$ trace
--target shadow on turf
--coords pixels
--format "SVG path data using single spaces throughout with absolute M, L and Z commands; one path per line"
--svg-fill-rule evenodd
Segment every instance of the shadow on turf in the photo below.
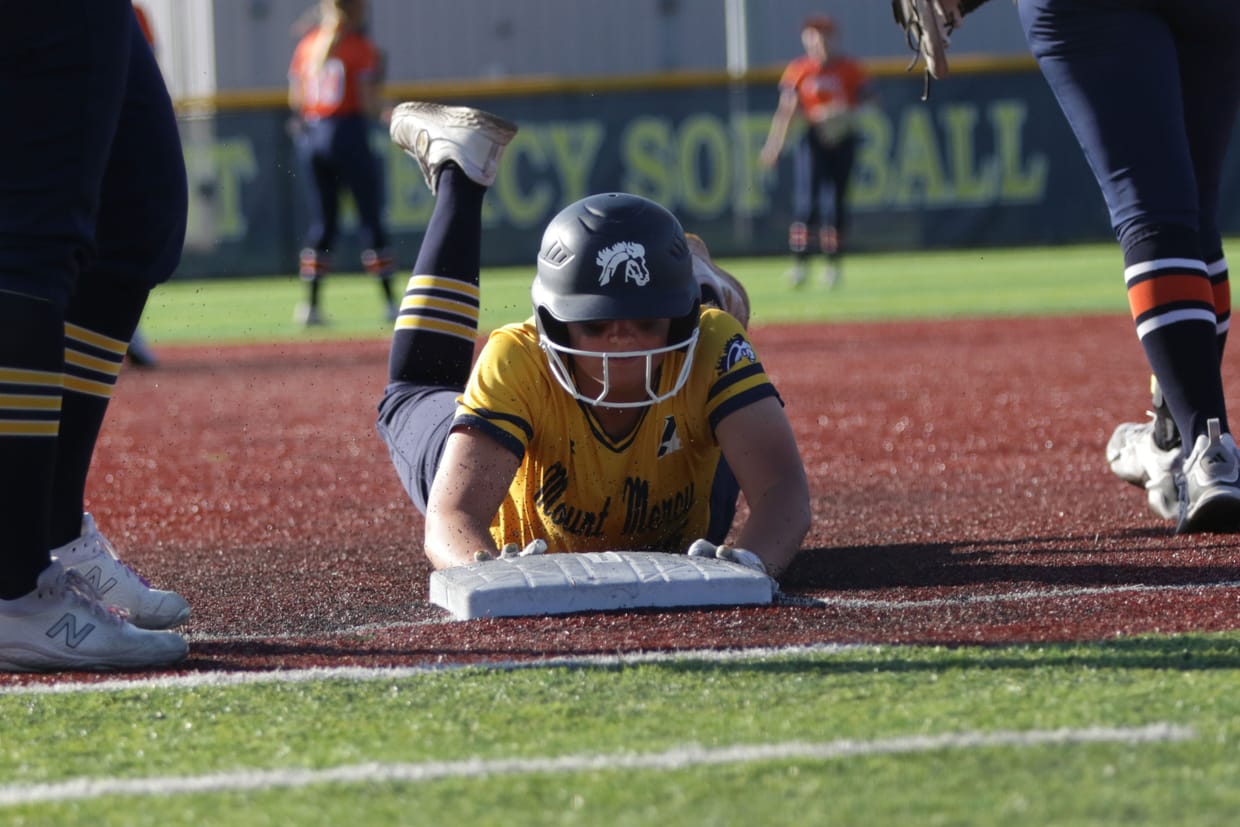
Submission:
M 923 543 L 811 549 L 804 550 L 780 580 L 786 590 L 825 589 L 836 591 L 992 584 L 1040 584 L 1085 587 L 1151 585 L 1214 584 L 1240 581 L 1240 554 L 1236 565 L 1177 563 L 1167 549 L 1153 546 L 1141 549 L 1103 550 L 1079 547 L 1079 538 L 1039 538 L 1019 541 L 995 541 L 928 544 Z M 1166 555 L 1167 564 L 1133 563 L 1133 557 L 1147 553 Z M 1079 559 L 1066 563 L 1059 557 L 1071 554 Z M 1029 557 L 1029 561 L 1012 562 L 1018 555 Z

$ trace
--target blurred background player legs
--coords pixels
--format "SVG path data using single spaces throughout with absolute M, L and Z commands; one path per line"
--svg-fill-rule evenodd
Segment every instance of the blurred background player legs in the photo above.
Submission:
M 1164 402 L 1182 439 L 1182 449 L 1174 448 L 1156 414 L 1151 422 L 1120 426 L 1107 449 L 1115 473 L 1149 488 L 1151 508 L 1177 520 L 1177 531 L 1240 530 L 1240 454 L 1230 433 L 1220 367 L 1231 312 L 1228 272 L 1216 219 L 1220 175 L 1240 104 L 1240 6 L 1230 0 L 1202 0 L 1134 5 L 1087 0 L 1025 0 L 1018 8 L 1030 48 L 1069 122 L 1102 189 L 1123 254 L 1128 297 L 1137 332 Z M 1176 513 L 1163 511 L 1164 497 L 1135 469 L 1143 467 L 1155 476 L 1169 467 L 1178 484 Z M 1118 462 L 1126 453 L 1134 462 Z
M 298 121 L 294 133 L 295 150 L 309 190 L 308 201 L 311 220 L 300 255 L 299 275 L 306 284 L 306 300 L 295 309 L 294 320 L 306 326 L 325 323 L 321 305 L 322 285 L 332 266 L 331 254 L 339 233 L 339 197 L 342 187 L 348 188 L 358 209 L 364 250 L 360 259 L 364 270 L 378 281 L 389 321 L 396 317 L 397 310 L 391 282 L 394 266 L 382 213 L 383 191 L 380 164 L 369 143 L 370 124 L 379 107 L 378 89 L 383 69 L 381 54 L 365 33 L 367 6 L 365 0 L 321 0 L 318 24 L 299 40 L 289 67 L 289 104 Z
M 184 639 L 177 633 L 145 630 L 180 624 L 190 610 L 178 595 L 151 589 L 120 561 L 84 510 L 85 485 L 97 438 L 128 345 L 152 286 L 168 277 L 179 261 L 187 210 L 185 169 L 170 99 L 128 0 L 52 0 L 11 8 L 0 38 L 0 108 L 29 117 L 22 129 L 0 129 L 0 526 L 0 669 L 134 668 L 172 664 L 188 653 Z
M 817 247 L 824 260 L 819 280 L 826 287 L 835 287 L 839 283 L 845 234 L 848 222 L 848 189 L 855 157 L 857 138 L 851 134 L 832 142 L 821 137 L 812 128 L 807 130 L 795 151 L 794 166 L 795 171 L 793 221 L 789 230 L 789 250 L 795 262 L 788 278 L 793 285 L 803 284 L 808 273 L 811 254 L 810 235 L 816 236 Z
M 368 122 L 357 117 L 314 121 L 304 124 L 296 140 L 298 157 L 312 184 L 310 203 L 311 222 L 300 257 L 299 274 L 306 286 L 306 299 L 297 309 L 295 320 L 304 325 L 324 324 L 320 290 L 332 266 L 331 251 L 339 235 L 339 198 L 342 185 L 348 185 L 358 209 L 364 248 L 361 259 L 364 271 L 377 280 L 389 320 L 395 320 L 397 309 L 392 283 L 394 268 L 387 232 L 382 219 L 382 192 L 377 160 L 369 150 Z
M 129 364 L 141 368 L 150 368 L 158 366 L 158 358 L 146 340 L 140 329 L 134 331 L 129 343 L 126 357 Z

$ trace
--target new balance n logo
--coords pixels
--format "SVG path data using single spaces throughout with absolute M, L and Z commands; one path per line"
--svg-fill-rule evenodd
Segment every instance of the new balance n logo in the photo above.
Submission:
M 101 595 L 105 594 L 118 584 L 117 578 L 108 578 L 105 582 L 101 567 L 97 566 L 92 566 L 89 571 L 77 570 L 77 573 L 93 586 L 96 591 Z
M 47 630 L 46 636 L 53 639 L 59 637 L 63 632 L 65 645 L 71 649 L 75 649 L 84 642 L 96 627 L 94 623 L 87 622 L 84 627 L 79 630 L 77 617 L 72 612 L 67 612 L 54 624 Z

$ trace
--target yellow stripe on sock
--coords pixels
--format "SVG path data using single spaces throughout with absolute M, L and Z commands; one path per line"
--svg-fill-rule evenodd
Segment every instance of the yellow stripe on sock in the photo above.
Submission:
M 477 335 L 476 327 L 442 320 L 418 316 L 400 316 L 395 323 L 395 330 L 424 330 L 436 332 L 467 340 L 473 342 Z
M 107 336 L 77 325 L 65 322 L 65 337 L 69 340 L 75 340 L 116 354 L 118 358 L 123 358 L 128 348 L 128 342 Z
M 83 368 L 108 375 L 114 378 L 119 376 L 123 362 L 98 358 L 66 347 L 64 359 L 66 364 L 74 367 Z
M 58 388 L 62 386 L 62 374 L 58 372 L 51 372 L 12 368 L 0 368 L 0 383 L 29 385 L 37 387 Z
M 400 309 L 404 310 L 421 308 L 438 310 L 460 314 L 476 322 L 479 315 L 478 305 L 438 297 L 423 295 L 406 295 L 401 302 Z
M 114 384 L 85 379 L 81 377 L 71 376 L 64 376 L 64 386 L 65 390 L 106 399 L 110 399 L 114 389 Z
M 20 394 L 0 394 L 0 409 L 17 411 L 24 410 L 59 411 L 62 406 L 62 399 L 61 395 L 51 396 L 44 396 Z
M 477 285 L 457 279 L 425 275 L 413 275 L 408 282 L 406 290 L 425 289 L 435 289 L 456 292 L 469 297 L 477 301 L 480 297 L 480 289 Z
M 53 421 L 0 420 L 0 437 L 54 437 L 58 435 L 59 429 L 59 420 Z

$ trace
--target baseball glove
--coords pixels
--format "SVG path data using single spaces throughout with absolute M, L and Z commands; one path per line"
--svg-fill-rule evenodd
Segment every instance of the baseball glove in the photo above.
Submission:
M 928 99 L 931 78 L 940 79 L 946 78 L 949 72 L 946 52 L 950 42 L 950 35 L 961 23 L 964 17 L 988 1 L 986 0 L 902 0 L 892 0 L 893 17 L 898 25 L 904 30 L 909 47 L 915 54 L 908 67 L 911 72 L 919 59 L 925 63 L 925 84 L 922 99 Z

